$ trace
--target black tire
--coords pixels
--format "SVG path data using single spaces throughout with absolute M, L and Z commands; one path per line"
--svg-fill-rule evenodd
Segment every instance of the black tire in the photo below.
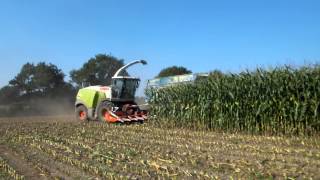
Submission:
M 77 106 L 75 111 L 76 115 L 76 119 L 81 122 L 87 122 L 89 120 L 88 117 L 88 112 L 87 108 L 83 105 L 79 105 L 81 106 Z
M 99 114 L 97 114 L 98 116 L 98 120 L 101 121 L 106 122 L 106 120 L 104 116 L 105 112 L 108 111 L 112 111 L 113 104 L 112 103 L 108 101 L 105 101 L 103 102 L 99 105 L 97 113 Z

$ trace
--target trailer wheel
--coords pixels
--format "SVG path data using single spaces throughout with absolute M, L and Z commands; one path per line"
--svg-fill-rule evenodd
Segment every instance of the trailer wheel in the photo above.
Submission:
M 81 106 L 76 107 L 76 116 L 77 120 L 81 121 L 79 122 L 84 122 L 88 121 L 88 112 L 87 108 L 83 105 L 79 105 Z

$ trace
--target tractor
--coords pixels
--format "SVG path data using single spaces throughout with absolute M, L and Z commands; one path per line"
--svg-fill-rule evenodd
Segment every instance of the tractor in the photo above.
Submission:
M 138 122 L 143 123 L 147 118 L 147 111 L 141 110 L 139 106 L 135 103 L 135 93 L 138 87 L 139 87 L 140 79 L 135 77 L 127 76 L 120 76 L 121 72 L 122 72 L 132 65 L 139 64 L 145 65 L 148 63 L 144 60 L 137 60 L 139 61 L 134 61 L 118 69 L 112 78 L 110 86 L 104 86 L 98 85 L 85 87 L 79 90 L 76 97 L 75 108 L 76 117 L 79 121 L 83 122 L 91 120 L 98 120 L 110 123 L 127 123 Z

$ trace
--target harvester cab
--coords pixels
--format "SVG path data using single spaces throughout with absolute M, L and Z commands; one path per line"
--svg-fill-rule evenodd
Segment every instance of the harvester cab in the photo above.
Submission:
M 139 106 L 135 102 L 135 93 L 138 87 L 139 87 L 140 79 L 135 77 L 127 76 L 120 76 L 121 73 L 129 67 L 136 64 L 142 64 L 146 66 L 147 62 L 143 60 L 134 61 L 122 67 L 116 72 L 112 78 L 111 85 L 109 86 L 91 86 L 80 89 L 78 92 L 75 105 L 76 117 L 79 121 L 96 120 L 105 121 L 111 123 L 140 122 L 144 122 L 147 118 L 147 111 L 140 110 Z

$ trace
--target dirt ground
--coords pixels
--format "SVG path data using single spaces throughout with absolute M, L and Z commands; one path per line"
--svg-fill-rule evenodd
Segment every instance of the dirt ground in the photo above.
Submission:
M 167 129 L 155 127 L 148 123 L 140 125 L 112 125 L 100 122 L 79 123 L 71 116 L 56 116 L 52 117 L 0 118 L 0 179 L 129 179 L 152 179 L 156 178 L 175 179 L 261 179 L 269 178 L 274 179 L 290 178 L 295 179 L 320 179 L 320 137 L 284 137 L 251 135 L 189 130 L 185 129 Z

